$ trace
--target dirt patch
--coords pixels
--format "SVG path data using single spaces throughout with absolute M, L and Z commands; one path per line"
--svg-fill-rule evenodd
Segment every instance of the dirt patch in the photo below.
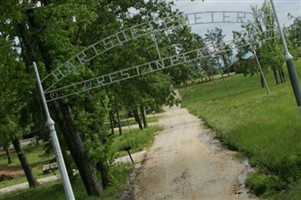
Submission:
M 21 166 L 2 165 L 0 165 L 0 177 L 1 175 L 8 176 L 14 178 L 19 177 L 24 175 L 24 172 Z M 7 160 L 6 152 L 3 150 L 1 151 L 0 152 L 0 158 L 3 159 Z M 17 155 L 13 149 L 9 149 L 9 150 L 11 157 L 13 157 Z
M 0 175 L 4 175 L 9 176 L 13 178 L 24 176 L 24 172 L 22 168 L 21 167 L 13 166 L 6 166 L 0 165 Z
M 206 143 L 199 139 L 201 133 L 206 131 L 199 119 L 189 114 L 187 110 L 179 107 L 174 107 L 169 109 L 160 117 L 159 124 L 163 129 L 155 138 L 154 144 L 147 152 L 145 161 L 137 166 L 133 174 L 132 181 L 132 188 L 127 192 L 131 195 L 127 195 L 122 199 L 149 200 L 147 199 L 166 200 L 187 200 L 189 199 L 228 200 L 243 199 L 235 194 L 238 187 L 238 177 L 243 171 L 245 166 L 234 159 L 235 152 L 227 150 L 217 151 L 211 151 Z

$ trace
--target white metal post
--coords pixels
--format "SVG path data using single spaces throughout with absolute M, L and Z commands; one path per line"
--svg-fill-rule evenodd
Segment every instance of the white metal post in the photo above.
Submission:
M 55 154 L 61 176 L 66 197 L 69 200 L 73 200 L 75 199 L 71 185 L 69 178 L 64 161 L 62 153 L 57 135 L 55 128 L 55 122 L 52 120 L 44 94 L 43 87 L 40 78 L 36 63 L 34 62 L 33 61 L 33 65 L 35 72 L 35 73 L 37 80 L 38 86 L 42 100 L 47 119 L 46 124 L 49 130 L 51 138 L 51 140 Z
M 296 73 L 294 65 L 292 61 L 293 58 L 291 54 L 289 53 L 286 41 L 282 30 L 280 25 L 273 0 L 270 0 L 272 8 L 277 24 L 283 47 L 283 48 L 285 52 L 285 57 L 286 63 L 288 70 L 291 83 L 291 85 L 292 85 L 295 97 L 299 110 L 300 113 L 301 111 L 301 93 L 298 81 L 297 73 Z

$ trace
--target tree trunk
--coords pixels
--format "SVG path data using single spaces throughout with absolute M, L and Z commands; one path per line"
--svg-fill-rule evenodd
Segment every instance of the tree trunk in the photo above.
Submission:
M 99 172 L 100 172 L 102 183 L 103 189 L 106 189 L 109 185 L 110 187 L 111 181 L 109 173 L 109 167 L 106 160 L 104 159 L 102 160 L 98 162 L 97 161 L 96 167 Z
M 137 109 L 138 108 L 134 108 L 133 112 L 135 120 L 138 124 L 140 129 L 142 130 L 143 128 L 142 123 L 139 116 Z
M 29 68 L 32 64 L 32 61 L 35 61 L 35 54 L 31 39 L 29 35 L 26 22 L 23 21 L 16 25 L 17 26 L 16 28 L 18 31 L 20 36 L 21 50 L 22 48 L 21 54 L 22 52 L 22 57 L 24 60 L 26 68 L 26 72 L 29 73 Z
M 39 185 L 38 181 L 37 181 L 32 172 L 32 170 L 30 166 L 24 153 L 19 140 L 16 136 L 15 139 L 12 140 L 12 143 L 14 147 L 16 153 L 23 169 L 29 185 L 29 187 L 35 187 Z
M 94 119 L 92 119 L 92 123 L 90 124 L 89 125 L 89 129 L 90 128 L 92 132 L 94 132 L 98 133 L 99 141 L 102 145 L 105 145 L 107 143 L 106 138 L 103 131 L 102 132 L 101 127 L 97 120 L 94 120 L 99 116 L 96 116 L 94 115 L 95 109 L 94 103 L 93 103 L 91 94 L 90 96 L 88 93 L 87 96 L 85 106 L 85 111 L 91 114 Z M 103 189 L 107 188 L 110 185 L 111 181 L 109 174 L 109 167 L 107 163 L 107 155 L 105 155 L 96 163 L 96 167 L 98 171 L 99 171 L 101 175 L 102 185 Z M 119 117 L 119 114 L 117 114 L 117 117 Z
M 277 71 L 274 67 L 273 69 L 272 69 L 275 80 L 277 85 L 279 84 L 278 76 Z
M 119 132 L 119 136 L 123 135 L 122 134 L 121 120 L 120 119 L 118 107 L 116 110 L 117 120 Z
M 147 117 L 146 119 L 145 109 L 143 105 L 141 103 L 140 105 L 140 110 L 142 117 L 143 124 L 144 128 L 147 128 L 148 126 Z
M 9 150 L 8 147 L 5 147 L 5 149 L 7 157 L 8 164 L 11 164 L 12 163 L 11 159 L 11 155 Z
M 64 99 L 54 103 L 55 107 L 59 125 L 66 142 L 76 165 L 84 185 L 87 193 L 90 197 L 91 195 L 96 196 L 100 196 L 102 192 L 97 180 L 95 173 L 94 173 L 87 153 L 84 147 L 81 139 L 79 134 L 75 129 L 73 115 L 72 117 L 71 109 L 67 101 Z
M 264 88 L 265 86 L 264 82 L 264 78 L 260 73 L 260 79 L 261 87 Z
M 227 72 L 228 76 L 230 76 L 229 68 L 228 67 L 228 63 L 226 58 L 224 54 L 222 54 L 222 58 L 224 63 L 225 68 Z
M 111 132 L 111 134 L 114 135 L 114 115 L 112 111 L 110 111 L 109 113 L 109 117 Z
M 286 80 L 285 79 L 284 72 L 282 68 L 283 67 L 278 67 L 278 71 L 280 78 L 281 83 L 285 83 Z
M 209 71 L 208 69 L 209 75 L 209 80 L 212 81 L 213 80 L 214 82 L 214 78 L 213 75 L 214 77 L 213 69 L 211 63 L 209 63 L 208 68 L 209 66 Z
M 68 152 L 67 148 L 61 148 L 63 157 L 64 159 L 66 169 L 69 177 L 71 177 L 75 175 L 72 168 L 73 162 L 72 163 L 72 158 L 68 153 Z M 60 139 L 60 144 L 62 147 L 62 143 Z

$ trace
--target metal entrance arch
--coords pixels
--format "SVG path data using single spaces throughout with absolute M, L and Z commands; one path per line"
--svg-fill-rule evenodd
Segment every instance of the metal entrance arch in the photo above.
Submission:
M 205 55 L 204 52 L 207 48 L 214 47 L 214 45 L 210 44 L 202 48 L 192 50 L 187 52 L 175 54 L 167 57 L 161 57 L 157 60 L 152 61 L 127 68 L 116 71 L 103 75 L 97 77 L 74 83 L 57 88 L 46 91 L 44 93 L 47 102 L 49 102 L 60 99 L 77 94 L 95 89 L 106 86 L 111 84 L 141 76 L 176 66 L 182 64 L 188 63 L 210 57 L 212 54 Z M 236 48 L 252 45 L 259 42 L 271 40 L 276 37 L 271 37 L 256 42 L 250 43 L 237 47 Z M 230 40 L 223 43 L 219 45 L 228 45 L 233 46 L 234 40 Z M 227 52 L 227 50 L 221 50 L 223 51 L 214 52 L 213 55 L 216 55 Z M 64 91 L 74 91 L 71 93 Z
M 153 20 L 122 30 L 103 39 L 91 45 L 77 54 L 73 57 L 46 76 L 42 80 L 42 82 L 53 82 L 50 86 L 45 89 L 45 93 L 51 89 L 59 82 L 72 72 L 98 56 L 114 48 L 122 45 L 128 42 L 147 35 L 154 34 L 160 31 L 164 31 L 173 30 L 174 28 L 188 25 L 188 26 L 205 24 L 218 23 L 243 23 L 253 20 L 254 14 L 250 12 L 234 11 L 210 11 L 206 12 L 201 12 L 191 13 L 166 17 L 160 20 Z M 156 29 L 153 29 L 153 24 L 157 24 L 158 23 L 160 27 Z M 260 18 L 260 15 L 255 17 Z

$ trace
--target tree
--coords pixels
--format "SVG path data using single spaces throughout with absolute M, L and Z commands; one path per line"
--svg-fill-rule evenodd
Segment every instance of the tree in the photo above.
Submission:
M 267 59 L 271 59 L 269 63 L 270 63 L 270 69 L 272 69 L 276 84 L 284 83 L 285 79 L 283 70 L 282 65 L 283 65 L 283 61 L 281 62 L 279 58 L 278 60 L 279 62 L 274 62 L 273 58 L 278 58 L 282 56 L 282 55 L 281 51 L 277 50 L 277 44 L 280 44 L 280 41 L 276 39 L 275 38 L 276 33 L 275 18 L 269 1 L 266 0 L 263 5 L 261 9 L 264 14 L 263 21 L 263 22 L 266 27 L 266 29 L 271 29 L 274 31 L 266 31 L 266 38 L 267 38 L 271 37 L 272 39 L 270 41 L 266 42 L 269 52 L 273 52 L 273 54 Z M 263 56 L 264 56 L 264 54 L 260 54 L 260 51 L 259 54 L 259 58 Z M 267 56 L 265 59 L 266 60 Z
M 290 44 L 292 47 L 293 52 L 295 52 L 294 55 L 295 53 L 294 57 L 296 57 L 300 56 L 301 48 L 301 17 L 295 17 L 289 13 L 288 12 L 288 16 L 289 18 L 294 20 L 292 24 L 287 28 L 286 29 L 287 34 Z
M 223 32 L 223 30 L 219 28 L 216 27 L 215 29 L 210 31 L 208 30 L 206 34 L 205 35 L 205 41 L 210 44 L 213 52 L 212 53 L 217 55 L 216 59 L 219 60 L 219 56 L 220 57 L 223 64 L 224 69 L 222 70 L 221 71 L 223 77 L 223 71 L 227 71 L 229 77 L 230 73 L 228 66 L 232 63 L 230 63 L 230 56 L 232 56 L 232 50 L 228 44 L 226 44 L 224 40 L 225 36 L 222 32 Z
M 166 45 L 170 46 L 173 49 L 169 52 L 173 54 L 173 55 L 188 52 L 196 49 L 200 49 L 205 47 L 205 44 L 202 38 L 202 37 L 197 34 L 191 32 L 191 28 L 187 26 L 183 26 L 185 27 L 180 27 L 174 30 L 172 34 L 168 37 L 169 42 L 166 42 Z M 196 66 L 202 62 L 199 61 L 194 61 L 190 63 L 181 64 L 183 65 L 176 66 L 169 70 L 168 71 L 168 72 L 172 78 L 173 82 L 176 84 L 180 84 L 182 83 L 187 86 L 187 81 L 192 79 L 194 78 L 198 78 L 203 75 L 202 74 L 201 70 Z
M 22 167 L 30 187 L 34 187 L 39 184 L 34 176 L 30 166 L 20 144 L 19 139 L 23 134 L 25 132 L 29 132 L 31 125 L 30 116 L 26 112 L 26 98 L 28 98 L 28 93 L 32 88 L 33 84 L 32 80 L 28 75 L 24 73 L 24 65 L 18 61 L 18 55 L 16 50 L 12 49 L 10 45 L 10 41 L 5 39 L 1 37 L 0 40 L 0 71 L 2 76 L 0 83 L 1 98 L 0 107 L 0 135 L 1 139 L 4 143 L 5 148 L 7 152 L 8 143 L 11 141 L 17 154 Z M 8 157 L 9 160 L 9 154 Z
M 41 7 L 36 7 L 34 0 L 30 3 L 25 1 L 21 2 L 17 2 L 13 1 L 6 4 L 2 4 L 1 10 L 5 18 L 4 22 L 10 23 L 4 23 L 1 32 L 3 36 L 11 38 L 19 38 L 18 48 L 20 49 L 20 55 L 17 57 L 21 66 L 25 66 L 24 72 L 32 75 L 33 72 L 31 68 L 32 61 L 38 62 L 39 66 L 45 66 L 47 70 L 40 70 L 43 74 L 47 71 L 51 71 L 57 64 L 68 58 L 75 49 L 72 42 L 76 41 L 73 34 L 78 32 L 76 24 L 66 22 L 71 19 L 73 14 L 83 15 L 89 13 L 85 6 L 80 6 L 73 1 L 69 1 L 65 3 L 60 3 L 53 1 L 41 1 Z M 85 151 L 78 135 L 74 128 L 74 123 L 67 100 L 56 103 L 59 107 L 54 106 L 59 112 L 57 116 L 61 117 L 61 125 L 65 138 L 68 143 L 71 154 L 76 156 L 75 160 L 80 172 L 89 195 L 100 195 L 100 191 L 96 183 L 96 179 L 93 171 L 89 164 L 89 159 Z M 25 114 L 33 114 L 30 112 L 35 111 L 39 114 L 42 113 L 35 109 L 30 111 L 31 105 L 39 105 L 37 98 L 36 91 L 31 88 L 29 91 L 34 91 L 29 95 L 33 98 L 27 98 L 23 105 Z M 18 141 L 14 138 L 13 143 L 15 147 L 18 147 Z M 17 81 L 21 82 L 25 80 L 33 80 L 22 77 Z M 42 121 L 41 117 L 30 122 Z M 87 23 L 92 18 L 85 17 Z M 6 119 L 12 121 L 12 119 L 19 119 L 10 117 Z M 18 69 L 15 66 L 9 65 L 13 69 Z M 29 118 L 24 115 L 24 119 L 32 120 Z M 11 126 L 18 128 L 19 126 Z
M 280 61 L 281 52 L 278 51 L 279 39 L 275 38 L 276 33 L 276 29 L 274 21 L 275 20 L 273 14 L 269 1 L 265 1 L 263 5 L 260 9 L 256 6 L 250 6 L 254 14 L 254 23 L 250 22 L 243 24 L 242 26 L 245 30 L 245 32 L 233 32 L 234 39 L 235 43 L 239 50 L 238 55 L 240 59 L 246 56 L 246 55 L 255 51 L 258 56 L 259 61 L 263 64 L 262 67 L 264 72 L 268 72 L 268 69 L 272 69 L 276 84 L 285 82 L 284 73 L 282 67 L 283 62 L 275 62 L 274 60 L 275 58 Z M 251 76 L 256 71 L 256 67 L 252 69 L 248 69 L 244 72 L 248 73 L 250 72 Z M 263 79 L 261 74 L 261 79 L 262 87 L 264 87 L 263 83 Z M 248 65 L 251 66 L 256 66 L 252 65 Z
M 7 163 L 8 165 L 12 163 L 11 154 L 10 155 L 9 144 L 11 143 L 4 141 L 2 141 L 2 146 L 6 153 L 7 159 Z

